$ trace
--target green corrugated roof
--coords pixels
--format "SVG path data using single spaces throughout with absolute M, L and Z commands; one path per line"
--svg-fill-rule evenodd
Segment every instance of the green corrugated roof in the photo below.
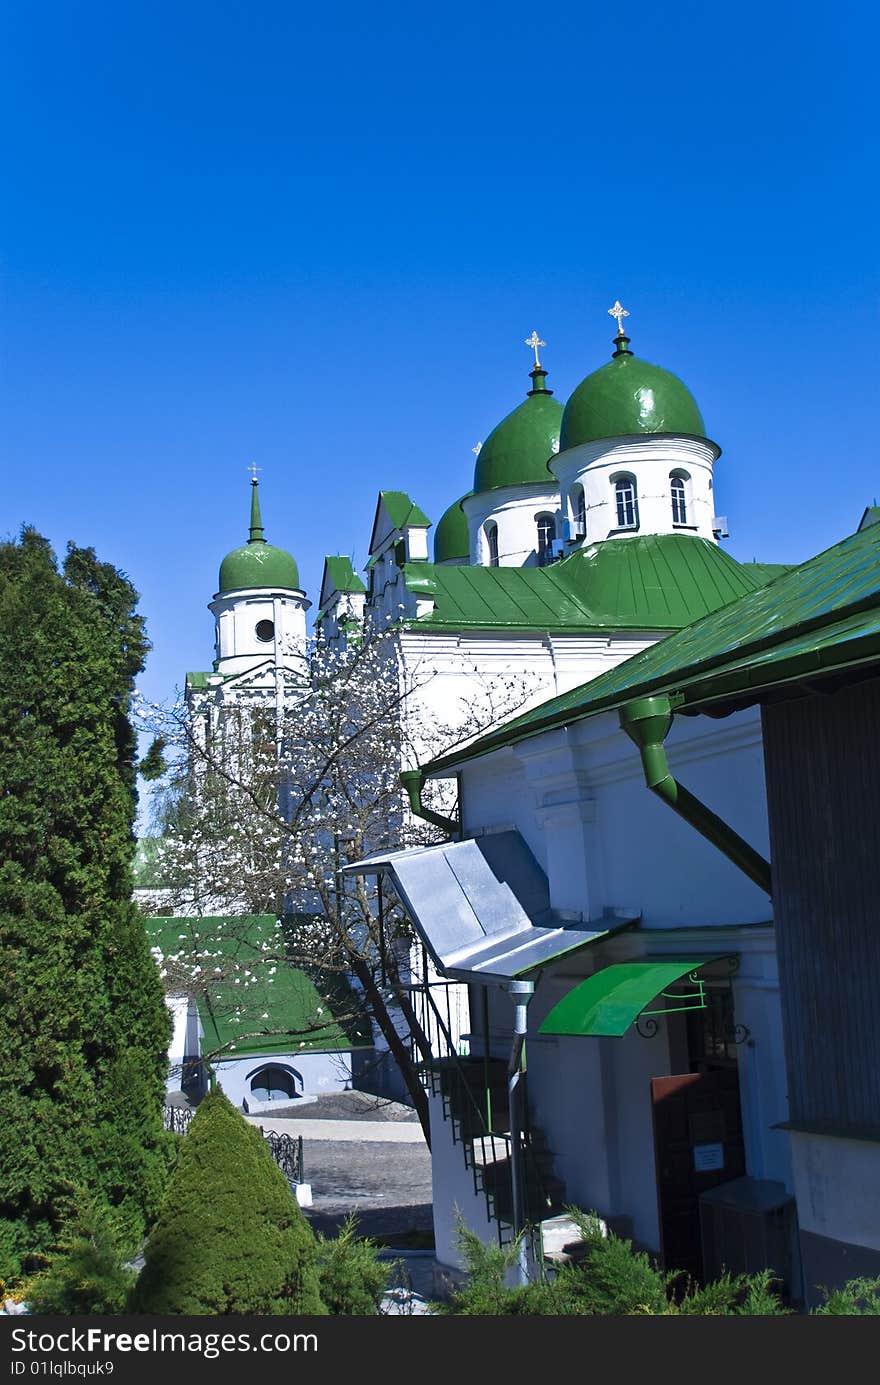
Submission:
M 753 561 L 745 564 L 747 571 L 756 578 L 762 587 L 787 572 L 792 570 L 793 564 L 772 564 Z
M 466 750 L 437 760 L 425 768 L 430 773 L 441 771 L 499 747 L 623 704 L 633 698 L 661 692 L 679 695 L 681 703 L 692 709 L 715 700 L 757 701 L 761 691 L 792 679 L 813 677 L 829 671 L 877 661 L 880 656 L 880 524 L 866 528 L 732 604 L 673 634 L 590 682 L 546 702 L 471 744 Z
M 211 675 L 207 672 L 194 671 L 186 673 L 186 682 L 188 686 L 198 690 L 203 690 L 207 688 L 207 683 L 208 679 Z
M 234 917 L 150 917 L 145 920 L 151 946 L 160 948 L 165 958 L 179 952 L 191 955 L 194 947 L 205 954 L 220 954 L 204 961 L 205 972 L 217 965 L 240 976 L 252 965 L 257 982 L 246 987 L 231 976 L 221 977 L 196 999 L 204 1032 L 203 1049 L 208 1054 L 222 1049 L 224 1057 L 269 1053 L 344 1049 L 369 1040 L 359 1034 L 349 1038 L 332 1016 L 330 1000 L 323 998 L 311 977 L 303 970 L 278 961 L 275 975 L 270 979 L 263 957 L 263 943 L 278 955 L 284 951 L 284 935 L 273 915 Z M 289 1033 L 241 1038 L 242 1034 L 263 1029 L 286 1029 Z M 302 1032 L 321 1019 L 319 1008 L 330 1018 L 328 1023 L 310 1033 Z M 234 1012 L 241 1007 L 240 1019 Z
M 675 630 L 758 588 L 761 579 L 712 542 L 695 536 L 671 534 L 610 539 L 591 545 L 548 567 L 506 567 L 406 565 L 404 572 L 409 591 L 434 597 L 435 611 L 411 624 L 416 629 L 516 629 L 582 632 L 590 630 Z
M 329 578 L 336 591 L 346 593 L 362 593 L 366 591 L 364 583 L 354 571 L 351 560 L 347 556 L 330 555 L 325 558 L 325 576 Z

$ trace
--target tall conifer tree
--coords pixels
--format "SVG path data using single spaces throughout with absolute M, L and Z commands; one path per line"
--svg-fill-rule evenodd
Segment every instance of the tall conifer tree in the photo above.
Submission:
M 136 741 L 128 716 L 132 686 L 148 647 L 134 589 L 119 571 L 98 561 L 93 550 L 70 547 L 61 572 L 46 539 L 26 528 L 19 543 L 0 544 L 0 1112 L 0 1275 L 15 1274 L 23 1258 L 47 1250 L 84 1189 L 110 1207 L 123 1248 L 135 1249 L 164 1186 L 167 1148 L 161 1117 L 169 1023 L 159 979 L 131 893 Z

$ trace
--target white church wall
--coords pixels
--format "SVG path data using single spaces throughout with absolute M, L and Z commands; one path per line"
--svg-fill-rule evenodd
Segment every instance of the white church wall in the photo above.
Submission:
M 460 1268 L 462 1263 L 457 1240 L 457 1225 L 459 1212 L 467 1226 L 483 1240 L 491 1243 L 497 1241 L 497 1225 L 489 1219 L 484 1195 L 475 1192 L 473 1170 L 465 1165 L 461 1142 L 453 1142 L 451 1124 L 444 1116 L 441 1098 L 428 1093 L 430 1119 L 433 1217 L 436 1258 L 441 1265 Z
M 489 522 L 496 524 L 498 540 L 498 566 L 518 566 L 535 565 L 538 542 L 536 519 L 539 514 L 556 515 L 559 507 L 559 492 L 548 471 L 547 487 L 531 486 L 510 486 L 473 494 L 463 499 L 462 506 L 468 521 L 471 564 L 489 566 L 489 554 L 485 525 Z
M 228 592 L 214 598 L 209 607 L 216 619 L 215 648 L 219 672 L 225 675 L 238 674 L 253 666 L 256 661 L 277 657 L 285 663 L 304 657 L 306 644 L 306 611 L 310 604 L 302 593 L 267 588 Z M 261 638 L 263 621 L 272 625 L 268 638 Z
M 348 1050 L 303 1053 L 295 1050 L 289 1053 L 275 1053 L 217 1060 L 212 1063 L 219 1086 L 231 1102 L 241 1109 L 245 1100 L 250 1114 L 268 1114 L 284 1105 L 294 1105 L 300 1095 L 319 1095 L 346 1090 L 351 1086 L 353 1054 Z M 280 1067 L 290 1074 L 297 1095 L 286 1101 L 281 1099 L 264 1100 L 255 1094 L 251 1085 L 255 1075 L 268 1067 Z
M 646 788 L 638 751 L 620 729 L 615 712 L 543 734 L 463 767 L 461 777 L 465 832 L 515 825 L 548 871 L 553 905 L 597 917 L 606 907 L 641 912 L 645 927 L 725 925 L 766 921 L 772 916 L 768 896 Z M 752 708 L 720 721 L 676 718 L 666 742 L 671 770 L 691 790 L 765 856 L 769 851 L 759 713 Z
M 712 523 L 715 514 L 713 479 L 713 468 L 720 451 L 715 444 L 688 436 L 648 436 L 595 441 L 564 451 L 551 459 L 550 467 L 558 478 L 562 518 L 574 521 L 571 495 L 574 486 L 583 486 L 586 508 L 586 544 L 629 532 L 652 534 L 679 532 L 714 539 Z M 638 525 L 631 530 L 621 528 L 617 512 L 614 482 L 620 475 L 634 477 L 638 499 Z M 685 481 L 686 524 L 677 524 L 673 518 L 671 483 L 672 474 L 680 475 Z

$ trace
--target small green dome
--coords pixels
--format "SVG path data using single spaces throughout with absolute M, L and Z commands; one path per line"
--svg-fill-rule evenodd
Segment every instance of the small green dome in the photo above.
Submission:
M 262 541 L 252 541 L 230 552 L 222 561 L 219 576 L 219 591 L 226 591 L 253 588 L 282 588 L 299 590 L 299 576 L 296 562 L 290 554 L 281 549 Z
M 434 536 L 434 563 L 440 563 L 470 557 L 469 531 L 467 519 L 458 500 L 446 510 L 436 525 Z
M 562 451 L 594 440 L 643 433 L 672 433 L 705 436 L 705 425 L 695 400 L 683 382 L 669 372 L 636 357 L 625 349 L 616 353 L 612 360 L 588 376 L 575 390 L 566 404 L 562 420 L 560 445 Z
M 546 373 L 540 368 L 530 372 L 535 385 L 526 399 L 494 428 L 482 446 L 477 459 L 474 476 L 474 492 L 483 492 L 505 486 L 539 483 L 549 487 L 554 482 L 545 464 L 559 446 L 562 406 L 544 384 Z
M 219 575 L 219 592 L 259 588 L 279 588 L 300 590 L 297 563 L 288 552 L 265 542 L 259 504 L 258 485 L 255 480 L 252 484 L 250 535 L 247 543 L 226 555 L 221 564 Z

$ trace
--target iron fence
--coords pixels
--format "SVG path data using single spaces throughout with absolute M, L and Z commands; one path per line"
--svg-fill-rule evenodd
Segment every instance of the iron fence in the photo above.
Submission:
M 293 1183 L 304 1183 L 304 1164 L 303 1137 L 267 1130 L 260 1126 L 260 1133 L 266 1142 L 273 1159 L 289 1181 Z M 164 1105 L 164 1126 L 166 1130 L 181 1135 L 185 1135 L 196 1112 L 191 1108 L 168 1105 Z

